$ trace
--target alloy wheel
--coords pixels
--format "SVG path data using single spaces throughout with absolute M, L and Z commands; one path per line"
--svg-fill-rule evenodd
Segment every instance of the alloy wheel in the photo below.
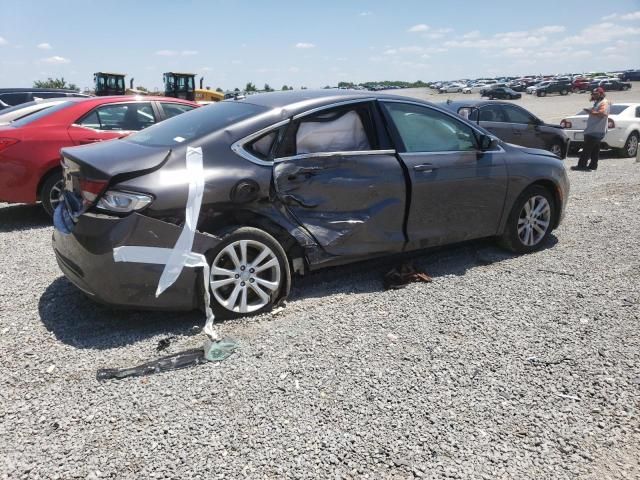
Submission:
M 639 143 L 637 135 L 631 135 L 628 140 L 627 143 L 627 155 L 628 157 L 632 157 L 636 156 L 638 147 L 638 143 Z
M 64 187 L 64 181 L 62 179 L 55 183 L 49 192 L 49 202 L 53 211 L 56 208 L 62 199 L 62 194 Z
M 551 215 L 551 208 L 546 198 L 541 195 L 536 195 L 529 198 L 525 203 L 519 215 L 517 227 L 519 240 L 526 246 L 533 246 L 538 244 L 544 237 L 550 225 Z
M 238 240 L 228 245 L 219 252 L 212 264 L 210 280 L 211 291 L 216 301 L 227 310 L 238 313 L 252 313 L 264 307 L 270 302 L 272 294 L 278 291 L 281 281 L 281 271 L 280 264 L 276 255 L 267 245 L 255 240 Z

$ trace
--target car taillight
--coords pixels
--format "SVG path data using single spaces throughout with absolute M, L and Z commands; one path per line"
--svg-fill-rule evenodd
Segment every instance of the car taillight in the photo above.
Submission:
M 615 127 L 615 123 L 610 117 L 608 120 L 608 128 L 610 129 L 614 129 Z
M 88 202 L 93 203 L 98 197 L 105 189 L 107 187 L 108 181 L 103 181 L 84 179 L 79 179 L 79 185 L 83 199 Z
M 0 137 L 0 151 L 1 151 L 19 142 L 20 140 L 12 138 L 8 138 L 4 137 L 4 138 Z
M 573 128 L 572 127 L 572 122 L 565 119 L 564 119 L 560 122 L 560 126 L 565 129 Z

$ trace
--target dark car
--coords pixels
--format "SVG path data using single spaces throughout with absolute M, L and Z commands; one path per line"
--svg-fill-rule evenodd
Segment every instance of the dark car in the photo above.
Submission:
M 498 98 L 497 99 L 521 99 L 521 94 L 508 87 L 496 87 L 480 93 L 481 97 L 487 97 L 490 99 Z
M 547 150 L 561 158 L 565 158 L 568 152 L 569 139 L 561 125 L 547 124 L 527 110 L 518 105 L 502 102 L 476 101 L 457 101 L 441 105 L 469 119 L 476 122 L 482 127 L 506 142 L 522 146 Z
M 629 70 L 622 72 L 619 76 L 620 80 L 625 81 L 640 81 L 640 70 Z
M 566 95 L 572 90 L 572 86 L 570 81 L 552 81 L 545 85 L 541 85 L 535 90 L 535 94 L 539 97 L 543 97 L 552 94 L 556 93 L 562 95 Z
M 631 83 L 621 81 L 614 79 L 609 79 L 590 83 L 590 89 L 592 90 L 599 87 L 603 88 L 606 91 L 625 91 L 631 89 Z
M 431 103 L 379 93 L 332 90 L 256 94 L 243 100 L 228 100 L 196 109 L 121 140 L 61 150 L 65 182 L 64 202 L 56 208 L 53 245 L 60 268 L 73 283 L 96 300 L 121 306 L 189 310 L 203 305 L 203 281 L 211 295 L 210 305 L 217 315 L 230 317 L 265 311 L 288 295 L 292 275 L 325 267 L 483 237 L 499 237 L 502 244 L 515 252 L 530 252 L 540 248 L 551 231 L 559 225 L 570 188 L 562 161 L 546 151 L 520 148 L 499 141 L 477 125 Z
M 63 89 L 31 88 L 0 88 L 0 110 L 6 108 L 28 102 L 34 101 L 40 99 L 45 99 L 67 97 L 88 97 L 88 95 L 82 94 L 75 90 Z

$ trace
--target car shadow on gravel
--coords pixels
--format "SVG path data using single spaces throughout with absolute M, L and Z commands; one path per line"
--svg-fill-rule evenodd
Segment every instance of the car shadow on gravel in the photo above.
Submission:
M 157 335 L 176 335 L 187 336 L 199 334 L 204 323 L 204 317 L 201 311 L 183 312 L 121 310 L 99 304 L 88 298 L 64 277 L 60 277 L 49 285 L 39 300 L 39 312 L 41 320 L 47 329 L 54 334 L 59 341 L 77 348 L 90 349 L 111 349 L 133 344 Z M 383 291 L 383 276 L 391 269 L 405 262 L 411 262 L 418 271 L 422 271 L 434 278 L 451 275 L 464 275 L 469 269 L 495 264 L 517 256 L 497 247 L 493 240 L 482 240 L 407 254 L 388 256 L 338 267 L 327 268 L 295 279 L 289 299 L 294 301 L 306 298 L 320 298 L 333 294 L 353 294 Z M 542 249 L 552 248 L 557 242 L 557 238 L 552 234 Z
M 22 204 L 12 205 L 0 204 L 0 232 L 7 232 L 45 227 L 53 225 L 51 219 L 40 205 L 26 205 Z
M 495 264 L 519 256 L 498 247 L 494 239 L 482 239 L 449 246 L 390 256 L 364 261 L 343 266 L 324 269 L 301 277 L 296 277 L 289 299 L 294 300 L 342 293 L 347 294 L 364 293 L 383 290 L 383 277 L 390 270 L 406 262 L 411 263 L 417 271 L 423 272 L 434 278 L 452 275 L 461 276 L 473 268 Z M 541 250 L 551 248 L 558 243 L 557 237 L 551 233 Z
M 111 349 L 136 343 L 157 335 L 176 335 L 187 336 L 199 334 L 204 323 L 202 312 L 195 311 L 189 312 L 143 311 L 114 309 L 94 302 L 64 277 L 60 277 L 49 285 L 40 298 L 38 308 L 41 320 L 46 328 L 61 342 L 81 349 Z

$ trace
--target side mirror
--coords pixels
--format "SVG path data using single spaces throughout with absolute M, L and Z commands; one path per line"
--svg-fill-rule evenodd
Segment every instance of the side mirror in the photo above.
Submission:
M 479 142 L 480 150 L 484 152 L 485 151 L 491 150 L 497 147 L 498 143 L 498 140 L 494 137 L 487 135 L 481 135 Z

